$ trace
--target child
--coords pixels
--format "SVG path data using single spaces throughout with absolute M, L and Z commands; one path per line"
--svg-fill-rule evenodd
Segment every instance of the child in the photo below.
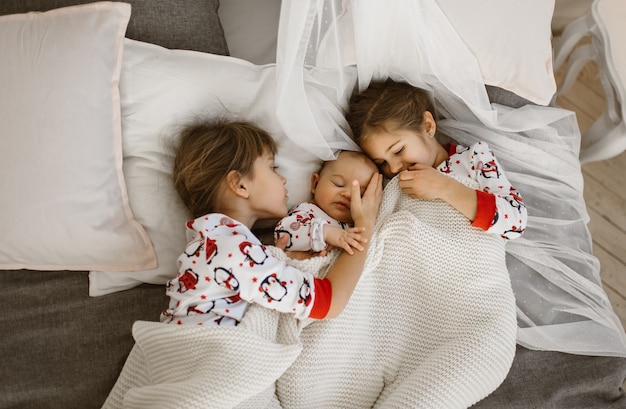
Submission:
M 365 238 L 359 234 L 359 229 L 349 227 L 353 222 L 350 210 L 351 190 L 350 181 L 357 180 L 362 188 L 360 193 L 363 194 L 365 187 L 374 174 L 378 172 L 376 165 L 363 153 L 351 151 L 341 151 L 336 160 L 325 162 L 319 172 L 312 175 L 311 180 L 311 191 L 313 195 L 313 202 L 304 202 L 292 209 L 286 217 L 280 220 L 275 229 L 275 238 L 278 242 L 284 234 L 288 237 L 285 249 L 293 251 L 308 251 L 319 252 L 327 249 L 327 244 L 342 248 L 350 254 L 354 254 L 352 248 L 362 251 L 361 243 Z
M 372 158 L 384 175 L 389 178 L 399 175 L 399 187 L 411 197 L 422 199 L 440 199 L 446 201 L 470 220 L 472 225 L 507 239 L 519 237 L 525 231 L 527 220 L 527 210 L 518 191 L 509 183 L 493 153 L 486 144 L 479 142 L 466 148 L 457 145 L 443 146 L 435 138 L 436 124 L 434 115 L 435 109 L 426 91 L 401 82 L 389 81 L 373 82 L 366 90 L 351 97 L 347 118 L 356 141 L 365 153 Z M 470 178 L 478 183 L 479 188 L 475 190 L 444 174 Z
M 161 321 L 182 324 L 238 325 L 251 302 L 279 311 L 294 313 L 295 317 L 320 319 L 336 317 L 344 308 L 360 277 L 382 194 L 382 177 L 375 173 L 369 182 L 361 199 L 359 182 L 350 180 L 351 191 L 350 212 L 359 233 L 363 236 L 362 249 L 353 255 L 341 253 L 323 280 L 289 266 L 270 255 L 250 229 L 257 220 L 283 218 L 287 212 L 287 200 L 286 179 L 278 173 L 273 159 L 277 149 L 273 139 L 264 131 L 248 123 L 219 121 L 191 126 L 183 130 L 174 164 L 173 172 L 175 188 L 195 219 L 187 221 L 188 245 L 178 260 L 178 275 L 167 283 L 167 294 L 170 298 L 169 308 L 161 314 Z

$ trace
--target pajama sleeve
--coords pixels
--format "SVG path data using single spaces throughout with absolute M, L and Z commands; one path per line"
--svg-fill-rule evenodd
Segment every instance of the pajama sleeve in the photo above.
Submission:
M 519 237 L 524 232 L 527 222 L 527 211 L 520 194 L 509 182 L 494 154 L 486 143 L 478 143 L 469 148 L 473 150 L 472 155 L 473 168 L 476 173 L 476 179 L 479 185 L 477 192 L 477 215 L 472 224 L 489 232 L 498 234 L 507 239 L 513 239 Z
M 281 312 L 292 313 L 298 318 L 324 318 L 329 310 L 332 294 L 329 280 L 316 278 L 311 274 L 289 266 L 284 262 L 269 255 L 262 244 L 245 243 L 240 246 L 248 256 L 244 262 L 238 266 L 241 270 L 239 284 L 239 294 L 242 299 Z
M 187 223 L 190 241 L 179 258 L 177 276 L 167 283 L 166 292 L 170 299 L 169 308 L 162 313 L 161 321 L 185 324 L 199 324 L 238 325 L 250 303 L 256 303 L 266 308 L 293 314 L 298 318 L 324 318 L 329 311 L 332 293 L 330 280 L 316 278 L 313 274 L 288 266 L 285 262 L 274 257 L 249 228 L 221 214 L 212 214 Z
M 316 206 L 310 203 L 304 203 L 299 205 L 289 212 L 289 214 L 278 223 L 275 229 L 275 238 L 277 239 L 284 234 L 288 235 L 289 239 L 286 250 L 297 251 L 307 251 L 312 250 L 318 252 L 323 250 L 327 247 L 323 237 L 324 230 L 324 226 L 330 223 L 325 216 L 324 212 Z

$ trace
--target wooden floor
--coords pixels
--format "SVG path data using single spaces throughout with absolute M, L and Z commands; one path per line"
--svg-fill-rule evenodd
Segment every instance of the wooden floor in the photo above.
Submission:
M 589 228 L 592 234 L 594 255 L 599 258 L 601 265 L 601 274 L 603 285 L 622 323 L 626 328 L 626 152 L 605 161 L 583 164 L 584 194 L 590 218 Z M 568 93 L 557 98 L 557 103 L 564 108 L 575 111 L 581 131 L 584 132 L 605 109 L 606 104 L 599 79 L 597 68 L 594 63 L 589 63 L 582 71 L 577 81 Z M 563 68 L 556 73 L 557 83 L 562 76 Z

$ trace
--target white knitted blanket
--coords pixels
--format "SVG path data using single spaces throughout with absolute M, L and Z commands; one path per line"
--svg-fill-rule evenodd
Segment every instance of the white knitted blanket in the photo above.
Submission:
M 249 309 L 240 325 L 234 328 L 176 326 L 138 321 L 132 330 L 136 343 L 104 408 L 372 408 L 467 408 L 495 390 L 507 375 L 515 353 L 516 335 L 515 303 L 505 263 L 504 240 L 471 227 L 463 216 L 443 202 L 413 200 L 404 195 L 393 179 L 385 188 L 381 210 L 362 277 L 347 307 L 339 318 L 317 322 L 299 323 L 291 317 L 254 305 Z M 301 269 L 321 269 L 322 275 L 336 254 L 296 263 Z

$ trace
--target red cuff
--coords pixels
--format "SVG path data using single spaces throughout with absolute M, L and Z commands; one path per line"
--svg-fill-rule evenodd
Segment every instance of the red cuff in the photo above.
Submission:
M 329 311 L 332 297 L 332 286 L 330 280 L 326 279 L 327 278 L 322 279 L 314 278 L 314 291 L 315 295 L 312 309 L 309 315 L 310 318 L 317 319 L 321 319 L 325 318 Z
M 455 154 L 457 149 L 457 145 L 455 144 L 450 144 L 448 152 L 449 157 L 450 157 L 454 154 Z
M 473 226 L 486 230 L 490 227 L 492 223 L 496 213 L 496 201 L 494 195 L 480 190 L 476 190 L 477 198 L 477 212 L 476 217 L 472 223 L 472 227 Z

